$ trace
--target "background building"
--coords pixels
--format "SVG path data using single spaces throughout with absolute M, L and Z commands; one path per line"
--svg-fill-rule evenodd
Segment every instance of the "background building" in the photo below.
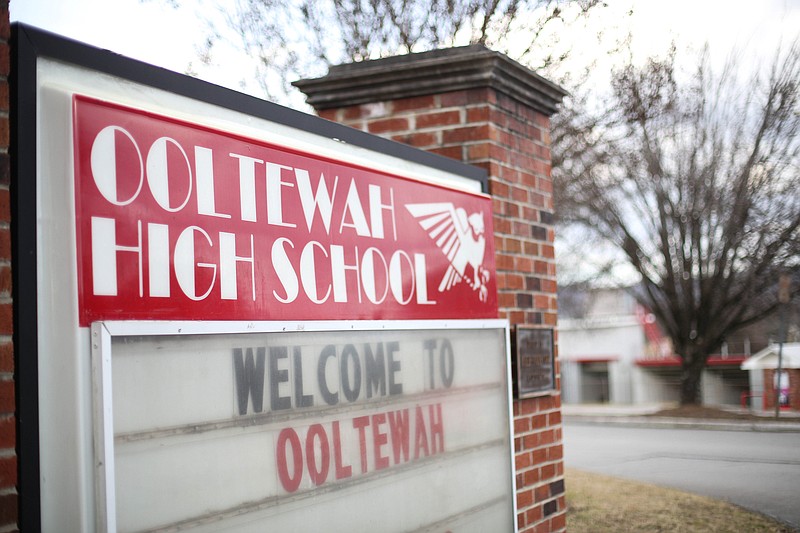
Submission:
M 559 339 L 562 379 L 562 396 L 565 403 L 649 404 L 680 401 L 680 359 L 673 354 L 671 343 L 659 327 L 652 313 L 638 304 L 629 289 L 599 289 L 583 290 L 567 287 L 559 292 Z M 727 341 L 718 354 L 711 355 L 702 379 L 703 403 L 707 405 L 738 405 L 748 397 L 750 388 L 747 372 L 740 367 L 747 357 L 766 347 L 774 336 L 770 328 L 771 321 L 741 331 Z

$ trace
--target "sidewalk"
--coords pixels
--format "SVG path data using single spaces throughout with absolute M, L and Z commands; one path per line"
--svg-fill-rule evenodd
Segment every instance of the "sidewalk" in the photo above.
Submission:
M 772 413 L 757 413 L 758 418 L 747 420 L 651 416 L 669 406 L 661 404 L 635 405 L 587 404 L 565 404 L 561 406 L 564 424 L 589 424 L 634 427 L 676 429 L 699 429 L 733 431 L 794 432 L 800 433 L 800 413 L 792 412 L 782 412 L 779 420 L 775 420 Z M 731 408 L 735 412 L 757 414 L 749 411 L 743 411 Z

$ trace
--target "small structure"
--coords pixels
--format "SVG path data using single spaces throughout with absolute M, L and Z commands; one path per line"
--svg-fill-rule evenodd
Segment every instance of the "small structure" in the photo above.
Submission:
M 775 408 L 775 388 L 777 383 L 776 372 L 778 365 L 778 357 L 780 348 L 778 344 L 771 344 L 743 362 L 740 368 L 749 371 L 750 389 L 749 395 L 751 407 L 758 410 L 769 410 Z M 781 409 L 800 410 L 800 343 L 784 343 L 782 349 L 780 395 Z

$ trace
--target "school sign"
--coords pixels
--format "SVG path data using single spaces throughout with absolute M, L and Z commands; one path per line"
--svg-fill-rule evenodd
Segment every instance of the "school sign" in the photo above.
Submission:
M 32 224 L 20 241 L 32 253 L 31 276 L 22 280 L 36 318 L 21 341 L 36 368 L 38 397 L 20 402 L 36 416 L 38 432 L 20 436 L 36 443 L 40 454 L 20 469 L 39 489 L 43 530 L 178 531 L 263 531 L 267 529 L 346 531 L 515 530 L 515 511 L 510 419 L 508 325 L 498 315 L 491 199 L 482 193 L 476 169 L 28 28 L 35 45 L 22 51 L 34 60 L 18 81 L 34 98 L 20 98 L 16 113 L 35 141 L 35 150 L 20 154 L 21 202 L 28 202 Z

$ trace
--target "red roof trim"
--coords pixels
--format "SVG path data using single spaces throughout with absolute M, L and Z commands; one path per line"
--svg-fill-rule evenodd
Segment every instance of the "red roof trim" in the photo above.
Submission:
M 729 355 L 725 357 L 718 355 L 714 355 L 709 358 L 707 362 L 707 366 L 738 366 L 748 358 L 744 355 Z M 671 358 L 659 359 L 636 359 L 636 365 L 643 367 L 677 367 L 681 365 L 681 360 L 676 357 Z

